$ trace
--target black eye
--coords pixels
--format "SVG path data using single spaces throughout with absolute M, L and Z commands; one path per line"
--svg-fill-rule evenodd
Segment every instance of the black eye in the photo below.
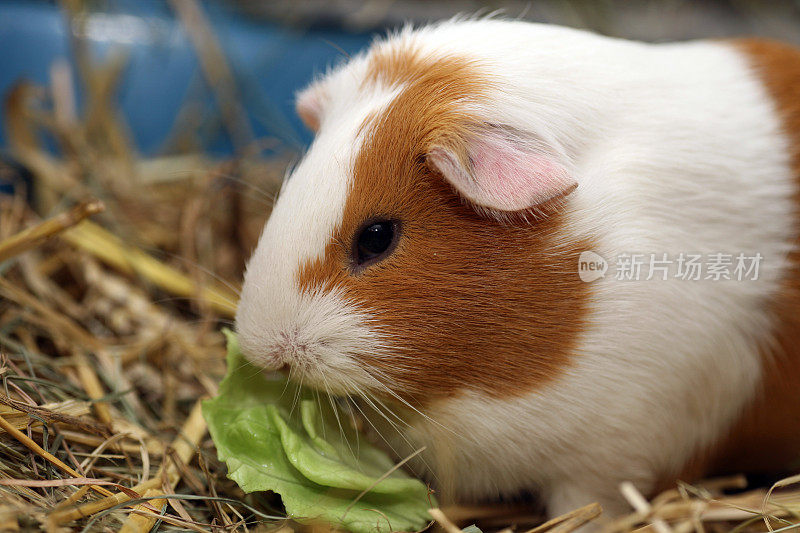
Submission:
M 357 266 L 364 266 L 379 261 L 390 253 L 394 247 L 396 240 L 398 226 L 398 222 L 387 220 L 380 220 L 378 221 L 370 222 L 363 226 L 357 234 L 355 241 L 354 259 Z

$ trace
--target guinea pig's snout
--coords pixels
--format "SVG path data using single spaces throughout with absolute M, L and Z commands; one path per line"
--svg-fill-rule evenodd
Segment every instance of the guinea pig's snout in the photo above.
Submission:
M 259 357 L 255 358 L 256 362 L 266 369 L 280 371 L 288 371 L 290 367 L 290 363 L 287 356 L 287 348 L 280 343 L 270 347 Z
M 283 331 L 278 336 L 278 341 L 274 347 L 274 351 L 279 361 L 283 362 L 282 369 L 287 369 L 293 365 L 308 363 L 310 359 L 313 359 L 313 352 L 308 341 L 304 340 L 299 334 L 298 329 Z
M 235 325 L 241 352 L 252 364 L 268 371 L 283 369 L 291 369 L 292 377 L 310 386 L 327 386 L 346 392 L 351 385 L 371 386 L 373 379 L 366 371 L 359 360 L 360 353 L 384 353 L 385 347 L 370 326 L 369 317 L 334 290 L 297 291 L 293 278 L 280 282 L 280 265 L 274 266 L 273 262 L 261 259 L 248 266 L 237 311 Z
M 287 371 L 292 367 L 303 367 L 313 363 L 314 355 L 309 341 L 304 339 L 297 328 L 278 331 L 266 338 L 262 337 L 253 342 L 254 339 L 248 339 L 249 342 L 243 342 L 241 347 L 244 354 L 254 363 L 267 370 Z

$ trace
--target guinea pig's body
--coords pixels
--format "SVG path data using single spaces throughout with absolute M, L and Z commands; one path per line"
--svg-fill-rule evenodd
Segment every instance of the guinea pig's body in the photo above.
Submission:
M 373 397 L 395 410 L 404 421 L 383 434 L 401 456 L 426 446 L 416 467 L 451 499 L 472 501 L 533 491 L 542 495 L 552 515 L 598 500 L 612 512 L 621 510 L 618 483 L 630 480 L 647 495 L 676 480 L 742 469 L 781 469 L 800 457 L 800 402 L 795 391 L 800 374 L 800 286 L 797 251 L 800 166 L 800 53 L 782 45 L 756 41 L 721 41 L 655 45 L 611 39 L 571 29 L 496 20 L 452 21 L 392 36 L 323 77 L 298 97 L 298 111 L 318 137 L 285 184 L 247 270 L 236 322 L 242 348 L 251 360 L 271 369 L 288 365 L 304 383 L 355 396 Z M 604 277 L 586 283 L 579 277 L 579 256 L 587 250 L 601 255 L 611 267 Z M 704 265 L 699 279 L 682 279 L 680 260 L 698 253 Z M 735 279 L 739 256 L 759 257 L 756 275 Z M 625 279 L 625 263 L 637 253 L 643 258 L 640 279 Z M 730 280 L 715 274 L 711 264 L 728 261 Z

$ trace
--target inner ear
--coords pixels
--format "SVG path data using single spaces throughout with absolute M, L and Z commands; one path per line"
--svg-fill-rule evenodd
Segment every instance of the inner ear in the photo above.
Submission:
M 324 108 L 327 98 L 324 88 L 317 82 L 297 93 L 295 100 L 295 108 L 298 115 L 306 126 L 312 131 L 316 133 L 319 129 Z
M 568 171 L 567 167 L 554 149 L 533 136 L 507 128 L 490 124 L 475 128 L 458 140 L 435 144 L 428 150 L 427 159 L 430 165 L 440 172 L 462 197 L 481 211 L 499 218 L 521 213 L 544 214 L 558 204 L 577 187 L 577 183 Z

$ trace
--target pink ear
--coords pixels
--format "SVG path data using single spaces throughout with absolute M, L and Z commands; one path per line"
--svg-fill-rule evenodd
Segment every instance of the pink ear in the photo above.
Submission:
M 477 206 L 506 213 L 528 210 L 564 197 L 576 188 L 577 184 L 557 157 L 531 143 L 527 143 L 499 128 L 493 127 L 484 129 L 467 142 L 466 157 L 460 157 L 450 148 L 434 147 L 428 152 L 428 160 L 454 187 L 460 194 Z
M 314 132 L 318 131 L 320 124 L 326 98 L 323 88 L 317 84 L 313 84 L 296 95 L 295 105 L 297 113 L 306 126 Z

